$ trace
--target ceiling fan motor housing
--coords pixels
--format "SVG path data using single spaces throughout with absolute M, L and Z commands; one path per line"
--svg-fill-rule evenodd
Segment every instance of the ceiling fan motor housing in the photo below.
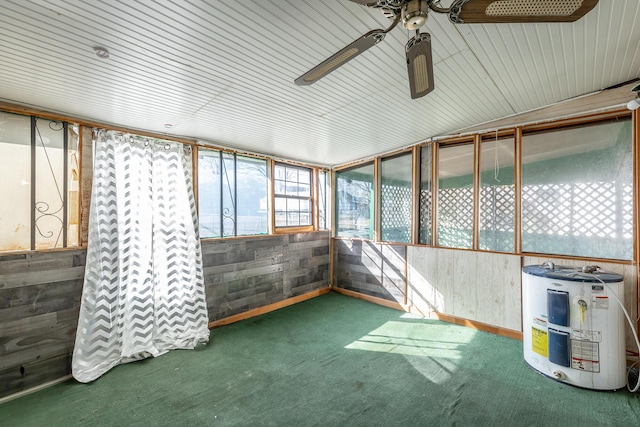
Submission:
M 428 17 L 428 11 L 429 9 L 427 0 L 411 0 L 405 4 L 402 9 L 402 22 L 404 27 L 408 30 L 417 30 L 424 25 Z

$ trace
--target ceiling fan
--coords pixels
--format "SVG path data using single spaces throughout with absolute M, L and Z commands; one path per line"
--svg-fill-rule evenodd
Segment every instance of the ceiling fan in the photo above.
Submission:
M 429 11 L 448 14 L 451 22 L 455 24 L 482 23 L 524 23 L 547 22 L 572 22 L 579 19 L 595 7 L 599 0 L 454 0 L 449 7 L 442 7 L 439 0 L 349 0 L 367 7 L 378 8 L 393 21 L 387 29 L 373 29 L 294 80 L 297 85 L 309 85 L 317 81 L 350 60 L 383 40 L 386 34 L 402 22 L 403 28 L 417 32 L 405 45 L 405 50 L 411 97 L 416 100 L 434 90 L 433 64 L 431 49 L 431 38 L 429 33 L 421 33 L 420 29 L 426 22 Z

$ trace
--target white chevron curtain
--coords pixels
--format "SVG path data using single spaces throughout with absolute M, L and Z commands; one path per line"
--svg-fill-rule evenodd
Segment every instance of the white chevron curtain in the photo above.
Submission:
M 209 339 L 208 319 L 204 289 L 201 251 L 192 181 L 191 147 L 179 143 L 151 140 L 111 131 L 94 130 L 94 169 L 85 278 L 72 365 L 73 376 L 80 382 L 93 381 L 116 365 L 162 354 L 172 349 L 191 348 Z

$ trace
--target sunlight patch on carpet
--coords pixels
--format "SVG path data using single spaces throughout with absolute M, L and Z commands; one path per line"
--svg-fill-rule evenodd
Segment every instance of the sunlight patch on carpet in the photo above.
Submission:
M 344 347 L 348 349 L 396 354 L 403 356 L 420 375 L 434 383 L 441 384 L 449 380 L 465 360 L 465 347 L 474 337 L 478 331 L 468 328 L 464 328 L 453 325 L 437 323 L 427 323 L 423 321 L 412 321 L 404 316 L 408 321 L 389 321 L 355 341 Z
M 432 357 L 457 360 L 463 357 L 462 348 L 466 343 L 470 342 L 476 332 L 475 330 L 444 325 L 416 322 L 409 322 L 389 321 L 355 341 L 344 347 L 349 349 L 380 352 L 414 356 Z

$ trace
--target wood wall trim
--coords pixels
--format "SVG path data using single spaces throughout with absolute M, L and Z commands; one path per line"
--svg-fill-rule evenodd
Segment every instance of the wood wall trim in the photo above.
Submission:
M 482 138 L 478 133 L 474 139 L 474 155 L 473 188 L 472 211 L 472 248 L 477 251 L 480 247 L 479 242 L 480 205 L 480 184 L 481 169 L 480 165 L 481 159 L 481 150 Z
M 522 128 L 516 128 L 515 139 L 514 177 L 515 190 L 514 229 L 514 251 L 517 255 L 522 253 L 522 172 L 521 174 L 522 166 Z
M 374 228 L 373 232 L 374 242 L 380 242 L 382 234 L 381 231 L 381 186 L 381 157 L 378 157 L 374 162 L 374 180 L 373 184 L 374 192 L 373 190 L 374 206 Z
M 267 229 L 269 235 L 274 235 L 276 227 L 275 226 L 275 202 L 274 185 L 273 181 L 274 173 L 275 161 L 271 159 L 267 159 L 267 180 L 268 202 L 267 210 L 268 222 L 268 231 Z
M 438 239 L 437 219 L 438 211 L 438 201 L 439 183 L 437 171 L 438 171 L 439 155 L 439 144 L 433 143 L 431 146 L 431 150 L 432 160 L 430 174 L 431 172 L 431 191 L 432 195 L 431 200 L 431 219 L 430 223 L 431 231 L 430 246 L 436 247 Z
M 411 190 L 412 198 L 412 218 L 410 226 L 411 233 L 410 234 L 410 240 L 411 244 L 419 244 L 419 227 L 418 225 L 420 221 L 419 214 L 420 186 L 421 151 L 419 146 L 415 146 L 412 153 L 412 186 Z
M 55 385 L 69 380 L 73 378 L 71 374 L 69 374 L 55 380 L 50 381 L 13 394 L 8 395 L 0 398 L 0 405 L 12 400 L 34 393 L 50 387 Z
M 393 301 L 388 300 L 381 298 L 368 295 L 353 291 L 338 287 L 332 287 L 331 290 L 340 294 L 351 297 L 359 299 L 379 305 L 398 310 L 403 311 L 408 311 L 403 304 Z
M 251 310 L 214 321 L 208 323 L 208 327 L 211 329 L 254 317 L 292 305 L 330 292 L 330 288 L 327 287 L 283 300 L 275 303 L 260 307 Z
M 501 327 L 491 325 L 454 316 L 441 313 L 434 313 L 434 317 L 442 321 L 455 324 L 490 333 L 515 339 L 522 340 L 522 332 Z
M 370 163 L 373 163 L 379 156 L 372 156 L 374 157 L 370 157 L 352 162 L 346 163 L 342 165 L 337 166 L 332 169 L 335 172 L 343 172 L 353 168 L 357 168 L 361 166 L 364 166 Z
M 593 263 L 612 263 L 626 265 L 635 265 L 635 261 L 631 260 L 608 259 L 579 256 L 565 255 L 551 254 L 541 253 L 524 252 L 515 255 L 519 255 L 523 257 L 545 257 L 561 259 L 566 259 L 572 261 L 581 261 Z
M 598 122 L 603 121 L 631 117 L 631 112 L 625 108 L 625 109 L 617 108 L 609 111 L 556 120 L 551 122 L 540 123 L 524 125 L 521 127 L 524 133 L 531 133 L 549 131 L 555 130 L 561 128 L 594 124 Z

